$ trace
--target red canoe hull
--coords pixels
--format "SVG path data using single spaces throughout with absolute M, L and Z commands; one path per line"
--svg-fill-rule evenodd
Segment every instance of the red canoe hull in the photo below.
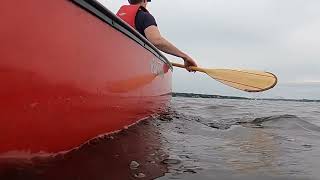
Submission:
M 139 43 L 85 9 L 70 1 L 64 0 L 46 1 L 38 0 L 30 1 L 4 1 L 0 8 L 0 18 L 1 22 L 0 35 L 0 80 L 1 84 L 0 95 L 0 154 L 23 151 L 33 153 L 43 152 L 52 153 L 70 150 L 97 136 L 120 130 L 154 113 L 160 112 L 162 108 L 166 106 L 171 97 L 171 67 L 158 54 L 144 48 Z

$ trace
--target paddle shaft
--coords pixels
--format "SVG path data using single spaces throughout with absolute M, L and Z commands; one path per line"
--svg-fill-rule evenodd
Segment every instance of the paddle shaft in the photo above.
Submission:
M 206 72 L 203 68 L 192 66 L 191 65 L 190 69 L 196 71 L 202 72 L 206 73 Z M 171 63 L 172 65 L 176 67 L 183 68 L 185 69 L 186 67 L 182 64 L 175 63 Z

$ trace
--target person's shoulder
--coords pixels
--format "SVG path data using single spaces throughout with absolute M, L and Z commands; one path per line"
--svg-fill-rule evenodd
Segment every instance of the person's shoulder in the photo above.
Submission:
M 153 15 L 147 11 L 141 10 L 139 10 L 137 15 L 141 17 L 148 18 L 153 18 L 154 19 Z
M 138 22 L 143 22 L 141 23 L 148 25 L 146 26 L 153 25 L 157 25 L 156 21 L 152 14 L 151 14 L 147 11 L 140 10 L 138 14 L 137 15 Z

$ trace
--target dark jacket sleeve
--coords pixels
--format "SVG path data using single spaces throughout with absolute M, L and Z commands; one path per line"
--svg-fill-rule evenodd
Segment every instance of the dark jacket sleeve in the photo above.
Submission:
M 156 20 L 155 19 L 150 13 L 142 11 L 139 11 L 136 17 L 136 23 L 135 23 L 137 31 L 144 36 L 145 36 L 144 30 L 150 26 L 155 25 L 153 26 L 157 26 Z

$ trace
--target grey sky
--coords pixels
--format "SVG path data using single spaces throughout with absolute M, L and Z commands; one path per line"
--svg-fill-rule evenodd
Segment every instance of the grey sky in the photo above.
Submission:
M 300 98 L 307 98 L 320 99 L 320 0 L 314 0 L 203 0 L 199 1 L 177 0 L 153 0 L 148 7 L 156 19 L 161 33 L 179 48 L 192 56 L 201 67 L 240 68 L 266 70 L 275 73 L 279 78 L 279 84 L 276 88 L 258 96 L 269 97 Z M 179 92 L 189 92 L 214 94 L 252 96 L 220 84 L 200 73 L 192 74 L 185 71 L 176 69 L 173 75 L 173 90 Z M 125 0 L 98 0 L 115 13 L 121 5 L 128 2 Z M 171 61 L 183 62 L 179 59 L 171 56 L 167 56 Z

